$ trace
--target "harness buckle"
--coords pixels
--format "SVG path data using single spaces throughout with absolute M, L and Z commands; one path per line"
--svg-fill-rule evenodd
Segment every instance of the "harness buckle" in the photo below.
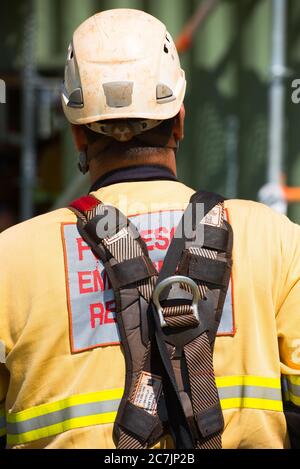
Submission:
M 175 275 L 167 278 L 158 283 L 155 288 L 153 292 L 152 300 L 155 306 L 160 320 L 160 324 L 162 328 L 169 326 L 165 320 L 163 315 L 163 311 L 162 307 L 160 303 L 160 296 L 164 289 L 170 286 L 175 283 L 183 283 L 188 285 L 192 289 L 193 297 L 192 304 L 191 306 L 193 315 L 198 322 L 200 322 L 198 307 L 198 303 L 200 299 L 200 294 L 197 285 L 191 278 L 184 276 L 179 275 Z

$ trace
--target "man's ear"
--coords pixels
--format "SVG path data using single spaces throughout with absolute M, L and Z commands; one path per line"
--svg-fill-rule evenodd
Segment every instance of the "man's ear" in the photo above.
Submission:
M 71 129 L 73 137 L 73 140 L 76 147 L 79 152 L 86 151 L 88 143 L 87 140 L 86 135 L 82 126 L 78 125 L 71 124 Z
M 184 136 L 184 128 L 185 112 L 185 108 L 183 103 L 178 114 L 175 119 L 174 129 L 173 133 L 176 140 L 179 141 L 183 140 Z

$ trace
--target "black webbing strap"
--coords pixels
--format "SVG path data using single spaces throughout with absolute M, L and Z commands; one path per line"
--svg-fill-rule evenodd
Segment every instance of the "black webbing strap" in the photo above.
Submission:
M 4 437 L 0 437 L 0 450 L 3 449 L 7 448 L 6 447 L 6 442 L 7 444 L 6 437 L 7 436 L 2 436 Z
M 190 253 L 184 253 L 182 263 L 183 269 L 186 265 L 186 270 L 185 275 L 191 278 L 202 282 L 209 283 L 217 287 L 225 287 L 227 283 L 227 272 L 229 268 L 225 261 L 219 261 L 215 259 L 211 259 L 203 257 L 200 257 Z
M 179 391 L 166 341 L 166 337 L 162 329 L 156 309 L 150 301 L 146 315 L 154 320 L 154 336 L 151 343 L 157 358 L 161 365 L 164 395 L 168 416 L 169 430 L 175 441 L 176 448 L 183 449 L 193 449 L 198 438 L 190 425 L 190 421 L 185 413 Z M 205 217 L 215 206 L 224 200 L 221 196 L 206 192 L 197 193 L 192 197 L 188 208 L 185 212 L 177 229 L 168 251 L 161 271 L 158 278 L 158 282 L 175 274 L 183 253 L 186 248 L 187 241 L 193 241 L 198 227 L 197 220 L 197 211 L 201 213 L 201 217 Z M 133 260 L 129 269 L 132 275 L 126 274 L 126 260 L 113 265 L 110 264 L 98 239 L 91 234 L 96 232 L 97 210 L 88 220 L 84 238 L 100 258 L 106 262 L 106 267 L 111 275 L 116 279 L 115 283 L 120 289 L 131 281 L 137 282 L 153 273 L 149 265 L 137 266 L 140 272 L 135 272 Z M 149 416 L 148 423 L 141 423 L 138 430 L 133 424 L 136 419 L 132 417 L 134 411 L 126 413 L 124 421 L 129 430 L 129 435 L 122 435 L 125 439 L 137 430 L 140 437 L 139 447 L 143 447 L 151 430 L 150 419 L 154 425 L 154 420 Z M 216 240 L 214 245 L 210 247 L 210 236 L 205 234 L 205 228 L 203 224 L 204 234 L 204 241 L 202 247 L 226 252 L 226 234 L 222 233 L 219 237 L 216 232 L 211 231 Z M 193 340 L 203 332 L 200 326 L 182 333 L 185 337 L 189 337 L 189 341 Z M 126 448 L 138 441 L 127 442 L 124 439 L 120 447 Z M 166 289 L 161 296 L 162 301 L 168 297 L 170 289 Z M 181 350 L 188 341 L 179 339 Z M 207 428 L 211 427 L 211 415 L 207 415 L 206 422 L 210 422 Z M 197 204 L 203 204 L 203 210 L 198 209 Z M 113 236 L 118 230 L 112 232 Z M 202 421 L 202 426 L 207 427 Z
M 211 249 L 223 252 L 226 252 L 227 248 L 228 238 L 228 231 L 224 229 L 208 225 L 204 225 L 204 235 L 203 248 Z
M 291 402 L 284 402 L 283 406 L 284 414 L 286 419 L 289 436 L 291 447 L 291 449 L 300 449 L 300 408 Z
M 223 430 L 224 422 L 214 375 L 213 371 L 213 358 L 208 337 L 205 332 L 184 347 L 185 358 L 187 363 L 194 416 L 199 432 L 197 439 L 197 449 L 218 449 L 222 448 L 221 431 Z
M 190 449 L 194 447 L 194 439 L 182 405 L 174 372 L 169 356 L 161 326 L 155 307 L 151 303 L 149 307 L 150 311 L 155 319 L 155 339 L 157 348 L 162 362 L 164 373 L 164 391 L 167 396 L 166 403 L 168 414 L 168 419 L 171 433 L 175 441 L 176 448 L 185 449 Z M 178 226 L 173 239 L 168 250 L 161 270 L 158 277 L 157 284 L 167 277 L 174 275 L 184 250 L 187 239 L 186 235 L 191 236 L 196 229 L 196 218 L 197 204 L 204 204 L 203 216 L 205 217 L 216 205 L 224 200 L 224 198 L 216 194 L 205 192 L 199 192 L 192 196 L 189 207 L 185 212 Z M 171 289 L 166 288 L 160 298 L 165 299 Z
M 157 283 L 158 283 L 170 276 L 175 274 L 178 265 L 182 254 L 184 250 L 187 239 L 186 235 L 188 232 L 192 240 L 193 233 L 197 229 L 196 225 L 197 215 L 197 204 L 203 204 L 203 218 L 219 203 L 224 201 L 224 197 L 214 193 L 203 191 L 193 194 L 190 200 L 190 203 L 181 220 L 175 232 L 175 233 L 165 257 L 161 271 L 160 271 Z M 164 292 L 161 296 L 162 300 L 167 298 L 170 288 L 166 288 Z
M 114 437 L 118 449 L 141 449 L 158 440 L 163 435 L 163 426 L 161 417 L 155 409 L 149 413 L 144 409 L 134 404 L 135 392 L 139 378 L 142 374 L 151 350 L 147 325 L 142 319 L 147 308 L 147 297 L 149 302 L 158 273 L 150 259 L 146 245 L 140 238 L 137 229 L 123 214 L 113 207 L 104 205 L 99 202 L 96 207 L 92 199 L 93 209 L 81 208 L 81 204 L 73 203 L 72 208 L 78 216 L 77 227 L 82 237 L 92 249 L 94 253 L 103 263 L 115 294 L 117 316 L 116 317 L 121 338 L 126 365 L 126 374 L 124 395 L 119 407 L 114 427 Z M 152 367 L 145 370 L 158 376 L 159 372 L 158 368 Z M 140 337 L 135 330 L 140 322 Z M 132 336 L 133 331 L 135 331 L 133 340 L 128 340 L 128 335 Z M 144 306 L 141 305 L 142 297 L 145 297 Z M 137 375 L 136 380 L 132 377 Z M 88 198 L 86 205 L 90 202 Z
M 115 279 L 115 284 L 116 288 L 122 288 L 128 285 L 147 279 L 151 276 L 155 275 L 156 271 L 151 261 L 148 262 L 148 259 L 141 256 L 134 258 L 124 261 L 112 266 L 112 272 Z

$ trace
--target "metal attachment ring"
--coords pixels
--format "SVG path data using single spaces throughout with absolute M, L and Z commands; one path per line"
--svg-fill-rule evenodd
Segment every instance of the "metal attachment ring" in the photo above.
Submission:
M 198 303 L 200 299 L 200 294 L 197 285 L 193 280 L 188 277 L 184 276 L 176 275 L 177 276 L 172 276 L 165 279 L 157 284 L 153 292 L 152 300 L 157 310 L 159 316 L 161 327 L 167 327 L 168 325 L 164 318 L 162 308 L 160 302 L 160 296 L 163 290 L 167 287 L 175 283 L 183 283 L 188 285 L 192 290 L 193 294 L 192 309 L 194 317 L 200 322 L 198 308 Z

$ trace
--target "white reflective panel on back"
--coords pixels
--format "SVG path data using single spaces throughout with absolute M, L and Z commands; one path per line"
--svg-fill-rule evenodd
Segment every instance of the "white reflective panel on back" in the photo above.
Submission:
M 63 229 L 63 236 L 69 316 L 72 352 L 78 352 L 92 348 L 120 343 L 120 338 L 115 318 L 115 304 L 114 295 L 102 263 L 93 254 L 90 248 L 81 237 L 78 232 L 76 224 L 64 224 Z M 160 212 L 131 216 L 131 220 L 138 229 L 147 246 L 150 257 L 156 268 L 160 270 L 171 240 L 183 213 L 181 210 Z M 231 292 L 231 285 L 228 290 L 221 322 L 218 334 L 233 334 L 233 322 Z

